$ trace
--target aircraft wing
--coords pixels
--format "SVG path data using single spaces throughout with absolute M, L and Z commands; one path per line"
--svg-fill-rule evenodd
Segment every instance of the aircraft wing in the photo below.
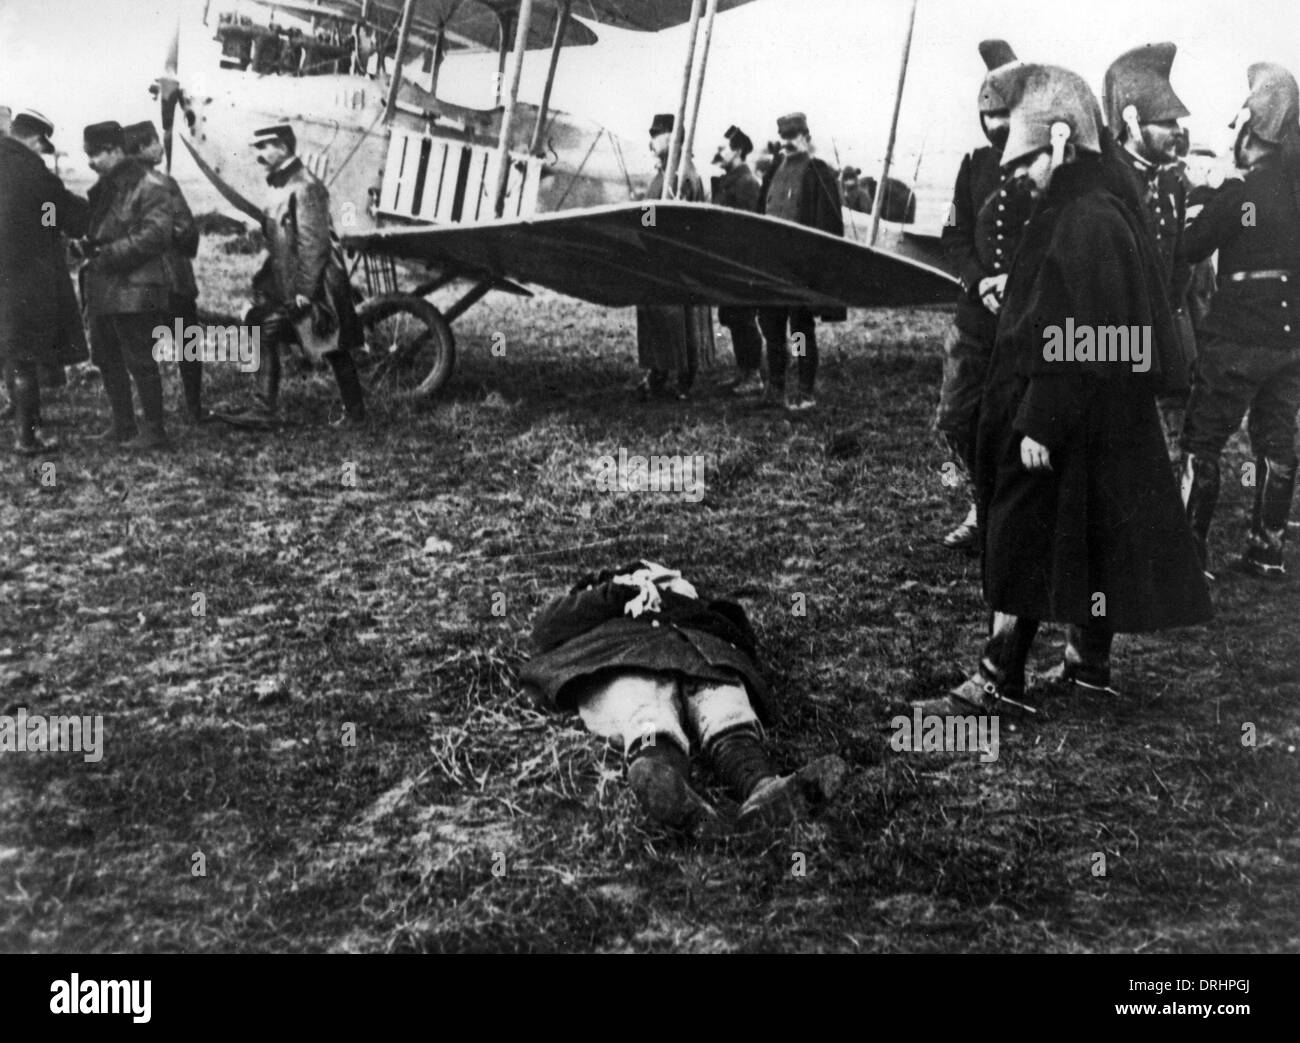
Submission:
M 659 31 L 685 23 L 691 18 L 692 0 L 575 0 L 572 11 L 575 15 L 584 16 L 594 21 L 626 29 L 646 31 Z M 744 5 L 752 0 L 719 0 L 718 9 L 719 13 Z M 518 7 L 518 0 L 513 1 Z
M 347 249 L 425 262 L 439 272 L 536 284 L 569 296 L 612 307 L 676 304 L 833 307 L 909 306 L 953 301 L 959 284 L 953 277 L 924 263 L 779 219 L 700 203 L 658 201 L 562 211 L 524 219 L 385 229 L 342 239 Z
M 500 13 L 512 14 L 519 6 L 518 0 L 417 0 L 413 9 L 412 32 L 416 39 L 428 46 L 440 31 L 450 49 L 458 53 L 496 49 L 501 28 Z M 350 21 L 363 22 L 394 36 L 405 6 L 403 0 L 318 0 L 317 14 L 332 14 Z M 545 49 L 551 46 L 559 14 L 557 0 L 534 0 L 534 12 L 528 43 L 529 49 Z M 584 46 L 596 42 L 596 34 L 586 26 L 571 19 L 566 29 L 564 46 Z M 275 0 L 257 0 L 272 7 L 282 6 Z

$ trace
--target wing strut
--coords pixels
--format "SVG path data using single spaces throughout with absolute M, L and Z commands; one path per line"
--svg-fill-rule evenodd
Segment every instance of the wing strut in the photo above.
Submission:
M 904 43 L 889 135 L 880 179 L 873 204 L 873 209 L 868 242 L 873 247 L 877 240 L 880 221 L 893 154 L 909 58 L 918 0 L 912 0 L 907 30 Z
M 692 158 L 704 82 L 706 74 L 714 23 L 718 6 L 718 0 L 708 0 L 707 13 L 705 20 L 703 43 L 691 90 L 693 95 L 689 118 L 686 126 L 684 142 L 677 173 L 677 184 L 679 188 L 684 181 Z
M 405 0 L 400 25 L 396 51 L 393 64 L 393 69 L 384 111 L 384 123 L 390 123 L 394 115 L 404 72 L 404 60 L 410 34 L 415 0 Z M 382 52 L 378 60 L 382 67 Z
M 572 0 L 561 0 L 557 17 L 547 77 L 529 150 L 531 155 L 539 155 L 555 77 L 565 34 L 568 28 L 572 4 Z
M 520 80 L 531 24 L 533 0 L 521 0 L 516 30 L 514 59 L 510 69 L 509 85 L 504 104 L 498 150 L 498 165 L 494 212 L 496 217 L 502 217 L 511 164 L 509 150 L 514 111 L 518 100 Z
M 703 9 L 703 0 L 693 0 L 690 19 L 690 26 L 685 66 L 683 71 L 681 89 L 667 163 L 663 173 L 662 198 L 671 199 L 678 195 L 678 187 L 674 183 L 674 174 L 680 161 L 688 96 L 692 78 L 698 31 Z

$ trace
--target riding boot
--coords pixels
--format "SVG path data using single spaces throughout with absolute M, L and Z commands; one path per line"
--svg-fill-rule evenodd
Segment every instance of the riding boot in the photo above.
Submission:
M 1220 493 L 1220 472 L 1218 459 L 1190 453 L 1184 455 L 1181 470 L 1181 490 L 1183 502 L 1202 569 L 1208 579 L 1212 577 L 1208 569 L 1208 535 Z
M 94 441 L 124 443 L 136 436 L 137 428 L 131 394 L 130 379 L 125 369 L 118 366 L 101 366 L 100 371 L 103 387 L 109 402 L 112 418 L 111 426 L 94 436 Z
M 718 818 L 716 811 L 690 787 L 688 780 L 690 771 L 687 753 L 667 734 L 656 734 L 647 741 L 636 740 L 628 750 L 628 779 L 630 787 L 643 811 L 656 823 L 675 828 L 690 829 L 715 823 Z
M 339 423 L 350 424 L 360 424 L 365 418 L 364 393 L 355 362 L 349 352 L 344 349 L 326 354 L 339 388 L 343 404 L 344 414 Z
M 170 442 L 165 430 L 165 409 L 161 374 L 155 365 L 151 370 L 138 371 L 134 377 L 143 415 L 139 435 L 124 444 L 124 448 L 142 451 L 164 450 L 170 448 Z
M 1114 634 L 1107 627 L 1098 625 L 1080 626 L 1072 624 L 1066 626 L 1066 644 L 1063 661 L 1057 669 L 1048 672 L 1047 679 L 1073 685 L 1078 689 L 1093 693 L 1118 694 L 1111 686 L 1110 653 Z
M 34 368 L 26 372 L 17 372 L 13 379 L 14 405 L 17 431 L 14 445 L 15 451 L 27 455 L 57 451 L 57 443 L 42 439 L 37 431 L 40 409 L 39 376 Z
M 187 419 L 193 424 L 203 423 L 204 413 L 201 403 L 202 371 L 202 362 L 196 359 L 192 360 L 182 360 L 178 363 Z
M 1283 555 L 1288 519 L 1296 481 L 1296 466 L 1285 464 L 1271 458 L 1263 458 L 1257 471 L 1257 483 L 1251 529 L 1245 553 L 1235 564 L 1239 570 L 1260 578 L 1280 579 L 1286 576 Z M 1262 481 L 1258 477 L 1261 469 L 1263 473 Z

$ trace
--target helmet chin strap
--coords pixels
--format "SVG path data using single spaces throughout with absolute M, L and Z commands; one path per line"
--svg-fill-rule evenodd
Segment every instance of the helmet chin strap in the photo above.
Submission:
M 1130 149 L 1137 149 L 1142 146 L 1143 138 L 1136 105 L 1130 104 L 1123 107 L 1122 118 L 1129 135 Z
M 1064 164 L 1065 149 L 1071 134 L 1071 130 L 1068 124 L 1063 121 L 1057 121 L 1052 124 L 1050 131 L 1051 150 L 1052 160 L 1051 169 L 1054 171 Z

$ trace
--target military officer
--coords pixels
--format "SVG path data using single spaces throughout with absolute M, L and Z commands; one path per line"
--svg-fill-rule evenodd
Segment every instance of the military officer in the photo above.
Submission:
M 950 265 L 957 273 L 962 285 L 955 320 L 944 345 L 944 371 L 934 425 L 967 476 L 973 474 L 976 423 L 984 379 L 993 345 L 1002 293 L 1021 230 L 1028 217 L 1032 200 L 1023 182 L 1008 182 L 999 165 L 1009 126 L 1009 104 L 994 88 L 987 74 L 980 88 L 978 104 L 981 127 L 989 143 L 965 155 L 958 173 L 950 213 L 941 237 Z M 977 553 L 980 548 L 980 535 L 973 501 L 964 520 L 942 540 L 949 549 Z M 1011 48 L 1004 40 L 985 40 L 978 48 L 988 72 L 1016 60 Z
M 689 397 L 701 359 L 713 357 L 713 333 L 711 311 L 707 306 L 641 306 L 637 310 L 638 360 L 648 372 L 636 391 L 642 399 L 669 396 L 684 400 Z M 658 169 L 648 188 L 647 200 L 664 199 L 665 170 L 675 129 L 675 117 L 671 114 L 658 114 L 653 118 L 650 130 L 650 148 L 658 163 Z M 705 199 L 703 181 L 688 157 L 686 173 L 680 184 L 676 183 L 676 172 L 671 172 L 672 199 L 687 202 L 701 202 Z M 675 391 L 668 390 L 669 377 L 674 371 L 677 376 Z
M 273 198 L 265 212 L 263 228 L 268 243 L 268 257 L 253 279 L 254 304 L 245 321 L 261 324 L 259 388 L 253 408 L 242 413 L 221 414 L 218 418 L 241 427 L 268 429 L 279 424 L 278 400 L 281 372 L 280 346 L 297 343 L 328 361 L 340 390 L 344 413 L 332 424 L 359 424 L 365 420 L 364 394 L 351 350 L 364 343 L 343 258 L 332 231 L 327 187 L 304 166 L 296 151 L 296 136 L 290 124 L 278 124 L 256 130 L 251 144 L 266 171 Z
M 1233 564 L 1253 577 L 1280 578 L 1285 574 L 1283 548 L 1296 478 L 1296 415 L 1300 405 L 1300 181 L 1300 91 L 1291 72 L 1273 63 L 1257 63 L 1248 68 L 1249 98 L 1236 120 L 1235 159 L 1245 178 L 1228 178 L 1188 228 L 1184 245 L 1188 259 L 1195 262 L 1219 251 L 1219 288 L 1211 300 L 1183 437 L 1182 486 L 1188 517 L 1205 563 L 1206 544 L 1219 493 L 1221 452 L 1247 412 L 1253 463 L 1254 507 L 1245 554 Z
M 1012 99 L 1002 167 L 1028 180 L 1038 200 L 1007 281 L 979 413 L 975 478 L 981 521 L 985 528 L 984 591 L 993 619 L 977 672 L 946 698 L 926 705 L 952 712 L 1025 710 L 1025 664 L 1040 620 L 1073 625 L 1080 632 L 1062 672 L 1065 680 L 1108 692 L 1112 635 L 1192 625 L 1210 618 L 1210 603 L 1164 448 L 1154 397 L 1178 351 L 1165 296 L 1163 271 L 1137 209 L 1136 196 L 1124 200 L 1103 160 L 1099 106 L 1083 78 L 1061 67 L 1015 64 L 998 69 L 991 78 L 1001 97 Z M 1117 325 L 1151 329 L 1143 359 L 1052 348 L 1052 333 Z
M 197 254 L 200 236 L 192 213 L 176 180 L 158 168 L 164 155 L 163 146 L 153 122 L 146 121 L 123 128 L 128 154 L 149 166 L 168 188 L 172 205 L 173 225 L 172 249 L 165 258 L 171 281 L 170 319 L 180 318 L 187 329 L 198 324 L 197 296 L 198 290 L 193 271 L 192 260 Z M 186 359 L 177 355 L 187 418 L 191 424 L 201 424 L 205 418 L 201 403 L 202 361 L 197 359 Z
M 752 140 L 733 124 L 726 131 L 712 162 L 723 169 L 723 174 L 713 180 L 712 201 L 715 205 L 751 212 L 757 209 L 761 185 L 746 161 L 753 148 Z M 756 308 L 723 307 L 718 308 L 718 320 L 731 334 L 738 374 L 730 389 L 736 395 L 762 394 L 763 388 L 761 373 L 763 344 L 758 325 Z
M 1190 113 L 1172 88 L 1169 77 L 1177 49 L 1173 42 L 1160 42 L 1131 49 L 1115 60 L 1104 74 L 1103 101 L 1108 128 L 1119 149 L 1117 154 L 1138 184 L 1143 211 L 1156 244 L 1166 277 L 1170 308 L 1173 313 L 1186 368 L 1190 370 L 1195 354 L 1195 339 L 1185 299 L 1192 272 L 1181 256 L 1181 242 L 1186 216 L 1186 193 L 1178 155 L 1184 138 L 1178 121 Z M 1177 444 L 1183 423 L 1187 392 L 1178 392 L 1161 398 L 1160 408 L 1172 459 L 1177 459 Z
M 760 197 L 760 212 L 841 236 L 844 231 L 838 180 L 833 170 L 813 153 L 810 131 L 804 112 L 794 112 L 777 120 L 782 150 L 765 177 Z M 768 400 L 773 405 L 782 405 L 795 412 L 815 408 L 815 380 L 818 362 L 816 317 L 842 322 L 846 316 L 845 308 L 832 308 L 816 313 L 807 308 L 779 306 L 761 309 L 759 323 L 766 345 L 769 374 Z M 786 401 L 786 373 L 791 352 L 787 342 L 787 329 L 795 336 L 799 386 L 796 398 Z

